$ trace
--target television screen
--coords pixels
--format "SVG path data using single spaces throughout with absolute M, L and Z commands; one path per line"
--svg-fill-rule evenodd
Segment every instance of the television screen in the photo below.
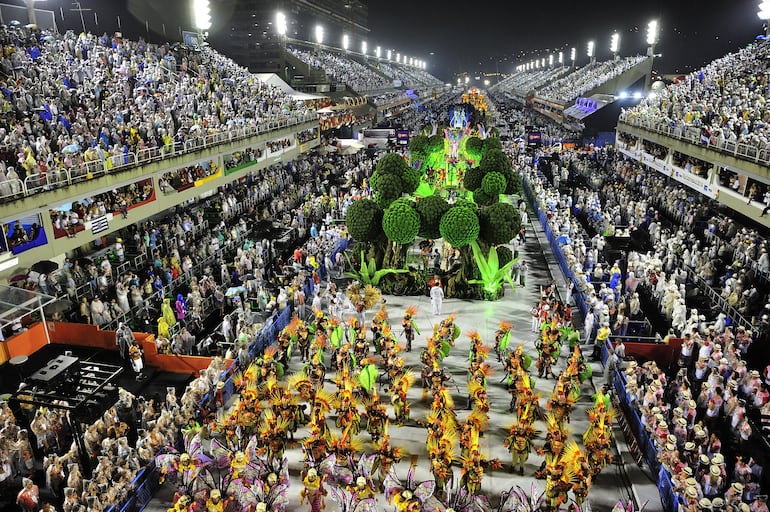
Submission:
M 409 144 L 410 136 L 410 135 L 408 130 L 397 130 L 396 132 L 396 136 L 398 145 L 404 146 Z
M 540 132 L 528 132 L 527 135 L 527 143 L 530 145 L 537 145 L 541 144 L 542 136 Z

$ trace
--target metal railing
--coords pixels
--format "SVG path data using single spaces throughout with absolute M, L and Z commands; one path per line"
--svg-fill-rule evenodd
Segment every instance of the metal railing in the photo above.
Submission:
M 761 148 L 743 143 L 717 139 L 713 137 L 703 138 L 699 127 L 686 125 L 679 121 L 674 122 L 673 126 L 669 123 L 662 121 L 656 121 L 648 119 L 643 119 L 636 115 L 625 111 L 620 114 L 619 121 L 634 126 L 641 128 L 700 147 L 705 148 L 743 160 L 766 166 L 770 165 L 770 148 Z
M 52 189 L 59 188 L 109 175 L 150 163 L 203 150 L 249 138 L 284 128 L 318 120 L 317 114 L 313 113 L 287 117 L 276 121 L 231 127 L 223 131 L 195 137 L 156 148 L 147 148 L 134 152 L 125 152 L 67 168 L 62 168 L 29 175 L 23 181 L 18 179 L 6 180 L 7 186 L 0 189 L 0 200 L 31 196 Z

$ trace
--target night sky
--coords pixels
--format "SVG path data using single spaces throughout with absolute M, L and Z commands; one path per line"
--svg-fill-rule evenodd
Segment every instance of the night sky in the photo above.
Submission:
M 594 0 L 590 2 L 509 0 L 492 2 L 445 0 L 415 0 L 410 2 L 387 0 L 369 0 L 370 49 L 378 45 L 429 61 L 430 71 L 443 80 L 453 80 L 457 73 L 511 72 L 517 64 L 548 55 L 547 49 L 557 52 L 563 49 L 568 60 L 570 47 L 577 47 L 579 64 L 586 63 L 586 44 L 592 38 L 596 43 L 597 59 L 610 59 L 609 38 L 616 29 L 621 36 L 621 56 L 645 52 L 646 23 L 653 18 L 660 20 L 661 32 L 657 53 L 663 54 L 654 67 L 661 73 L 685 73 L 745 45 L 762 31 L 762 23 L 756 16 L 758 0 L 648 0 L 622 1 Z M 145 19 L 149 22 L 151 39 L 157 41 L 163 38 L 162 30 L 165 23 L 167 39 L 178 38 L 179 28 L 190 28 L 189 0 L 81 0 L 82 7 L 97 10 L 97 20 L 91 11 L 84 14 L 87 29 L 111 32 L 117 30 L 117 15 L 121 16 L 122 31 L 129 37 L 146 36 Z M 64 23 L 57 15 L 57 23 L 66 28 L 80 28 L 79 14 L 70 11 L 70 1 L 48 0 L 39 4 L 40 8 L 64 12 Z M 217 25 L 216 10 L 232 0 L 211 0 L 215 29 L 227 29 Z M 21 4 L 21 0 L 11 0 L 7 3 Z

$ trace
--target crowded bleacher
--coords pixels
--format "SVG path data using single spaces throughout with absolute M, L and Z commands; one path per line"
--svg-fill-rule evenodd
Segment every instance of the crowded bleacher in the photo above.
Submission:
M 596 62 L 580 68 L 561 78 L 537 89 L 536 93 L 538 97 L 563 104 L 571 104 L 575 99 L 605 83 L 645 60 L 645 56 L 634 56 L 611 61 Z
M 263 83 L 227 58 L 208 47 L 195 51 L 179 45 L 155 45 L 114 36 L 66 33 L 62 36 L 46 35 L 39 41 L 35 33 L 7 26 L 0 34 L 7 48 L 1 66 L 12 69 L 12 78 L 0 82 L 2 110 L 9 113 L 0 122 L 0 137 L 4 146 L 0 158 L 0 193 L 5 199 L 61 186 L 146 160 L 202 146 L 219 136 L 225 140 L 238 130 L 255 130 L 261 125 L 308 112 L 302 103 L 293 100 L 279 89 Z
M 288 50 L 295 56 L 313 68 L 320 69 L 326 72 L 329 77 L 336 81 L 348 85 L 353 91 L 361 93 L 383 89 L 393 88 L 391 81 L 364 65 L 345 55 L 323 50 L 306 50 L 290 46 Z
M 620 119 L 634 125 L 646 126 L 664 131 L 671 136 L 690 140 L 698 144 L 708 144 L 734 153 L 738 145 L 745 145 L 748 151 L 739 152 L 739 157 L 755 159 L 760 154 L 766 162 L 767 156 L 769 131 L 766 105 L 767 95 L 768 57 L 770 53 L 770 42 L 760 41 L 718 59 L 646 99 L 636 106 L 626 110 Z

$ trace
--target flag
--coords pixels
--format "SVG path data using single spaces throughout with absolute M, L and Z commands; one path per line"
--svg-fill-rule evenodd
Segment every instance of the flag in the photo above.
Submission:
M 109 228 L 107 216 L 103 215 L 92 220 L 92 227 L 91 225 L 92 233 L 95 235 L 101 232 L 105 231 Z

